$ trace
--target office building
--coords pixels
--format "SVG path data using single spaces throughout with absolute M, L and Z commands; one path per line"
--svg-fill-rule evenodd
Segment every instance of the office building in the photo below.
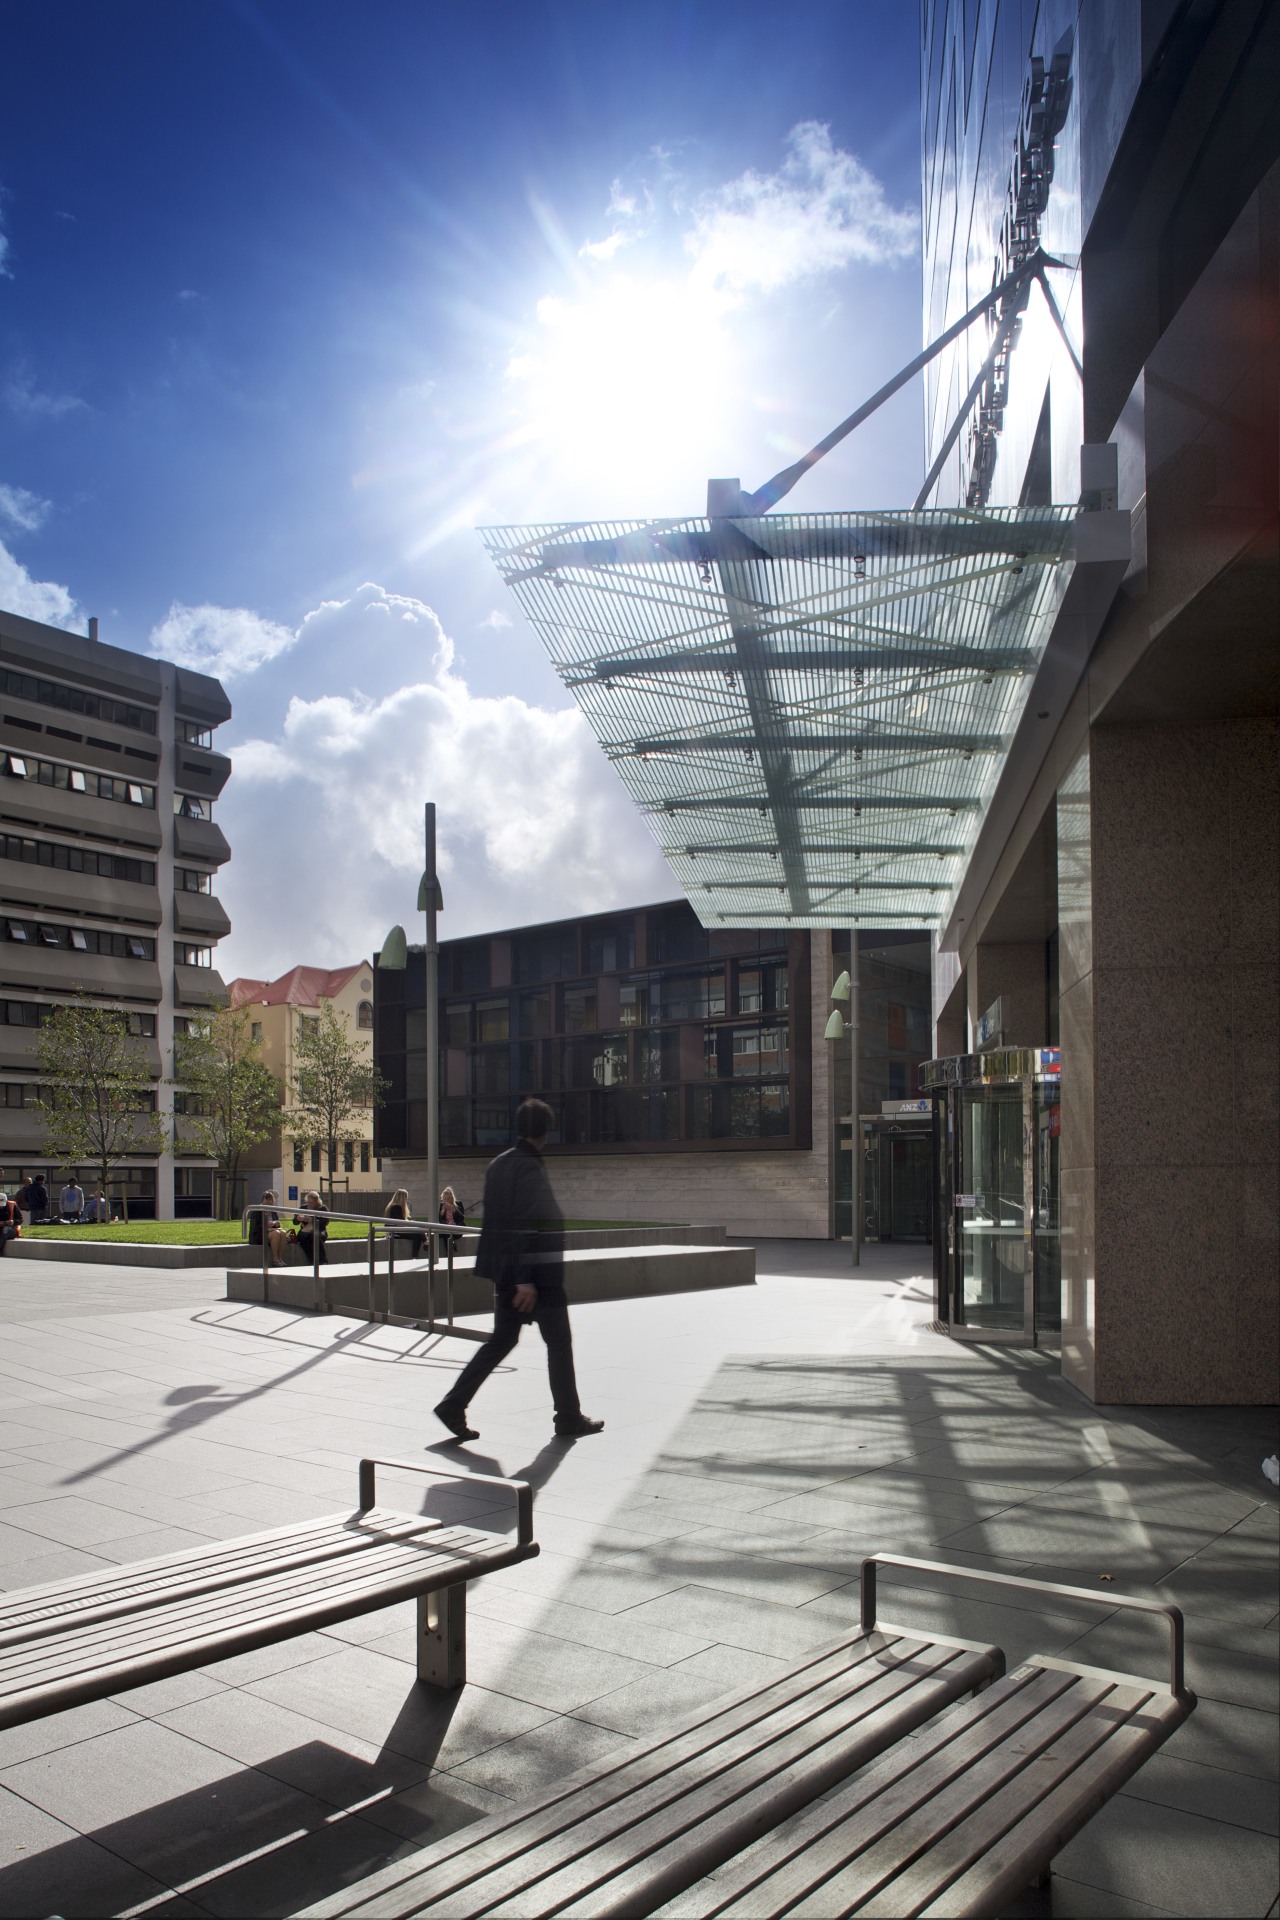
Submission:
M 934 1104 L 934 1258 L 939 1318 L 956 1338 L 1057 1348 L 1066 1380 L 1099 1402 L 1253 1402 L 1274 1399 L 1278 1354 L 1277 993 L 1280 851 L 1276 732 L 1280 573 L 1277 505 L 1280 207 L 1280 8 L 1263 0 L 969 6 L 927 0 L 922 10 L 922 207 L 926 381 L 922 484 L 915 503 L 839 514 L 774 511 L 822 453 L 823 445 L 750 492 L 735 478 L 710 481 L 705 517 L 484 530 L 486 548 L 652 829 L 706 928 L 924 930 L 932 941 L 933 1058 L 920 1077 Z
M 221 685 L 210 677 L 0 610 L 0 1003 L 1 1159 L 10 1190 L 39 1169 L 56 1191 L 64 1172 L 44 1154 L 38 1114 L 30 1110 L 38 1088 L 36 1041 L 47 1008 L 82 993 L 123 1011 L 153 1080 L 156 1110 L 172 1115 L 172 1043 L 193 1011 L 226 997 L 214 950 L 231 925 L 213 889 L 230 849 L 212 814 L 231 764 L 213 745 L 213 732 L 232 712 Z M 129 1156 L 113 1177 L 113 1201 L 137 1218 L 207 1215 L 213 1203 L 210 1161 L 184 1151 L 180 1136 L 174 1150 Z
M 530 1093 L 548 1101 L 555 1117 L 548 1144 L 557 1193 L 573 1218 L 691 1221 L 728 1225 L 731 1232 L 820 1237 L 849 1232 L 849 1050 L 835 1060 L 823 1038 L 834 971 L 847 963 L 848 937 L 834 957 L 832 938 L 778 929 L 706 929 L 685 900 L 440 944 L 441 1178 L 469 1202 L 480 1197 L 487 1160 L 513 1142 L 515 1106 Z M 919 934 L 864 944 L 862 1108 L 869 1116 L 919 1095 L 919 1066 L 928 1055 L 929 947 Z M 425 1205 L 426 1053 L 423 949 L 411 947 L 406 971 L 376 971 L 376 1064 L 390 1086 L 375 1122 L 388 1185 L 407 1185 L 416 1208 Z
M 322 1007 L 329 1006 L 360 1053 L 371 1061 L 374 1021 L 372 968 L 367 960 L 334 970 L 298 965 L 272 981 L 240 976 L 229 983 L 230 1005 L 248 1010 L 251 1037 L 262 1045 L 262 1060 L 279 1084 L 282 1111 L 280 1126 L 266 1139 L 247 1151 L 243 1164 L 245 1199 L 253 1199 L 267 1186 L 286 1199 L 297 1199 L 301 1188 L 323 1184 L 326 1191 L 353 1196 L 351 1204 L 358 1211 L 356 1196 L 380 1194 L 383 1174 L 373 1148 L 373 1113 L 364 1110 L 348 1124 L 352 1137 L 338 1142 L 337 1165 L 331 1168 L 322 1146 L 297 1139 L 290 1123 L 298 1058 L 297 1041 L 302 1022 L 319 1018 Z

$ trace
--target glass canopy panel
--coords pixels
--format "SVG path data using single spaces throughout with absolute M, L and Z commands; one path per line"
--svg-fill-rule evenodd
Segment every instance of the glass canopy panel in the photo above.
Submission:
M 708 926 L 932 925 L 941 921 L 996 784 L 1075 562 L 1075 507 L 1044 507 L 562 525 L 481 530 L 484 544 L 655 835 L 701 921 Z

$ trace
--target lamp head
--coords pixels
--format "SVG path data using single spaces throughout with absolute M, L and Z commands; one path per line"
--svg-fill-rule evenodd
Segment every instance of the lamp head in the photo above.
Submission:
M 840 1011 L 837 1007 L 831 1013 L 824 1032 L 824 1038 L 829 1041 L 837 1041 L 843 1038 L 846 1032 L 845 1021 Z
M 830 995 L 831 999 L 838 1001 L 849 1001 L 851 986 L 849 972 L 843 970 L 834 983 Z
M 403 971 L 407 965 L 407 940 L 404 928 L 397 923 L 389 932 L 383 942 L 377 958 L 378 970 L 387 971 Z

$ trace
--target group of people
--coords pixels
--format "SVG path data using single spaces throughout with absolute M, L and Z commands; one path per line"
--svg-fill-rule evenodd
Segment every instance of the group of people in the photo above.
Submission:
M 46 1177 L 42 1172 L 35 1173 L 10 1197 L 4 1185 L 4 1169 L 0 1167 L 0 1256 L 6 1251 L 9 1243 L 19 1235 L 24 1224 L 33 1227 L 46 1224 L 52 1216 L 52 1198 Z M 72 1175 L 59 1193 L 57 1219 L 63 1223 L 108 1222 L 111 1218 L 109 1202 L 101 1185 L 88 1200 L 80 1183 Z
M 323 1209 L 322 1196 L 315 1190 L 303 1190 L 298 1201 L 299 1209 L 286 1229 L 276 1212 L 261 1212 L 250 1215 L 249 1243 L 261 1246 L 265 1237 L 272 1264 L 286 1264 L 289 1248 L 296 1245 L 306 1263 L 316 1264 L 316 1236 L 319 1240 L 319 1261 L 325 1261 L 328 1223 L 311 1209 Z M 446 1186 L 441 1194 L 438 1217 L 442 1224 L 464 1228 L 466 1224 L 465 1210 L 451 1186 Z M 407 1221 L 411 1218 L 407 1188 L 396 1189 L 384 1211 L 385 1219 Z M 426 1235 L 417 1228 L 396 1236 L 407 1241 L 411 1258 L 421 1257 Z M 442 1236 L 442 1249 L 451 1254 L 461 1245 L 460 1236 Z M 263 1207 L 270 1207 L 278 1200 L 275 1191 L 267 1188 L 260 1197 Z

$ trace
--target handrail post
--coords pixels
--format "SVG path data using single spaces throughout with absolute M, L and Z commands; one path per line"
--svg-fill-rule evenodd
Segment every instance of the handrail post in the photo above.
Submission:
M 862 1562 L 860 1589 L 860 1615 L 862 1632 L 869 1632 L 874 1629 L 876 1620 L 876 1561 L 867 1559 Z
M 436 1266 L 436 1243 L 434 1233 L 428 1231 L 428 1333 L 435 1333 L 435 1288 Z
M 375 1242 L 374 1238 L 375 1229 L 371 1220 L 368 1227 L 368 1268 L 369 1290 L 369 1316 L 371 1323 L 376 1317 L 376 1309 Z
M 456 1240 L 452 1235 L 447 1238 L 447 1325 L 451 1331 L 454 1323 L 454 1259 Z

